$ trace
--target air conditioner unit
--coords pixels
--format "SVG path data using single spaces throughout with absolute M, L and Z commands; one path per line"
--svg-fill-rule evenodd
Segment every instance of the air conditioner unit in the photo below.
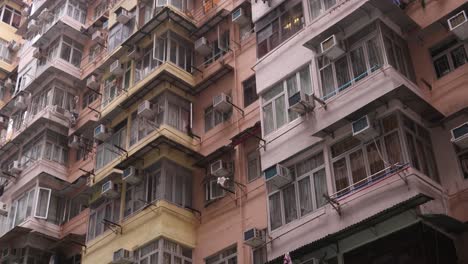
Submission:
M 13 162 L 11 166 L 10 171 L 10 172 L 14 174 L 18 174 L 22 172 L 22 167 L 20 161 L 16 160 L 14 161 Z
M 121 248 L 113 253 L 112 264 L 130 264 L 135 262 L 132 259 L 129 251 L 125 249 Z
M 38 33 L 41 28 L 39 24 L 36 20 L 32 19 L 34 20 L 32 20 L 28 23 L 28 27 L 27 28 L 29 32 L 34 33 L 32 34 Z
M 205 37 L 202 37 L 195 41 L 194 46 L 195 49 L 197 53 L 198 53 L 205 56 L 211 54 L 212 50 L 213 49 L 209 46 L 208 41 Z
M 99 83 L 96 76 L 95 75 L 91 75 L 91 76 L 87 78 L 86 83 L 87 87 L 94 89 L 98 89 L 99 87 Z
M 27 105 L 25 97 L 22 95 L 18 95 L 15 101 L 14 102 L 14 108 L 19 110 L 23 110 L 27 108 Z
M 250 21 L 250 19 L 248 15 L 247 15 L 242 7 L 239 8 L 232 12 L 232 22 L 240 25 L 244 25 L 249 23 Z
M 307 94 L 302 91 L 298 91 L 290 97 L 288 99 L 289 105 L 289 109 L 290 109 L 295 112 L 301 114 L 305 114 L 305 113 L 313 110 L 315 106 L 315 102 L 312 95 Z
M 119 7 L 115 12 L 117 21 L 122 24 L 127 24 L 130 20 L 131 18 L 129 12 L 125 8 L 121 7 Z
M 220 177 L 226 176 L 230 174 L 231 172 L 228 162 L 226 162 L 222 160 L 218 160 L 210 164 L 210 173 L 215 176 Z
M 80 136 L 76 135 L 72 135 L 74 136 L 70 137 L 68 144 L 69 147 L 73 149 L 78 149 L 82 144 Z
M 138 116 L 144 117 L 145 118 L 150 119 L 154 117 L 154 112 L 151 107 L 152 106 L 150 101 L 146 100 L 145 100 L 138 105 L 138 110 L 137 112 Z
M 132 184 L 137 184 L 140 182 L 141 178 L 139 177 L 137 169 L 133 166 L 130 166 L 123 171 L 122 180 L 127 183 Z
M 110 73 L 114 75 L 119 76 L 123 74 L 123 69 L 122 64 L 118 61 L 120 60 L 115 60 L 110 66 Z
M 44 8 L 38 16 L 38 19 L 42 21 L 46 21 L 46 22 L 50 21 L 53 17 L 52 13 L 46 8 Z
M 110 136 L 112 134 L 108 130 L 105 125 L 101 124 L 96 127 L 95 126 L 94 133 L 94 138 L 98 140 L 103 141 L 107 140 Z
M 224 113 L 225 113 L 231 110 L 232 106 L 231 101 L 232 101 L 230 96 L 226 95 L 224 92 L 213 97 L 213 108 L 218 111 Z
M 10 89 L 14 88 L 15 84 L 11 78 L 8 78 L 5 82 L 4 84 L 5 88 Z
M 351 123 L 352 127 L 353 137 L 355 137 L 361 140 L 362 141 L 368 141 L 373 139 L 379 136 L 379 132 L 374 127 L 372 123 L 372 121 L 369 117 L 369 115 L 366 115 Z
M 322 41 L 320 45 L 322 54 L 323 54 L 332 60 L 336 59 L 345 53 L 345 51 L 341 46 L 337 39 L 336 35 L 333 35 Z
M 38 48 L 36 48 L 33 53 L 33 57 L 39 60 L 45 57 L 45 54 L 42 49 Z
M 7 204 L 2 202 L 0 202 L 0 215 L 5 216 L 9 215 L 8 214 L 8 211 Z
M 137 59 L 141 57 L 141 55 L 140 48 L 136 45 L 132 46 L 132 47 L 128 49 L 128 57 L 131 59 Z
M 464 10 L 449 18 L 448 21 L 449 29 L 458 37 L 463 40 L 464 40 L 468 39 L 468 21 L 467 16 L 465 11 Z
M 101 195 L 106 198 L 112 199 L 117 198 L 119 194 L 118 191 L 118 185 L 116 184 L 111 180 L 108 181 L 102 184 L 101 189 Z
M 8 46 L 9 50 L 14 51 L 12 52 L 16 52 L 20 49 L 21 45 L 17 42 L 13 40 L 11 41 L 10 41 Z
M 93 43 L 96 43 L 103 44 L 104 42 L 104 35 L 101 30 L 97 30 L 92 34 L 91 39 Z
M 451 142 L 459 147 L 463 149 L 468 148 L 468 122 L 466 123 L 464 123 L 461 125 L 452 129 L 451 132 L 452 135 Z
M 279 164 L 277 164 L 265 170 L 264 173 L 266 182 L 270 183 L 279 188 L 280 188 L 288 184 L 292 181 L 290 171 L 285 167 Z
M 244 244 L 248 245 L 254 248 L 264 244 L 265 242 L 265 237 L 262 230 L 259 230 L 255 228 L 253 228 L 246 230 L 244 233 Z

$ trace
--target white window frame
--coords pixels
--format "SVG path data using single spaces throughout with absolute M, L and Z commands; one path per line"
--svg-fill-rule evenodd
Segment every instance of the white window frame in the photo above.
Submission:
M 261 159 L 260 154 L 258 149 L 256 149 L 246 154 L 246 170 L 247 180 L 248 182 L 252 182 L 259 178 L 262 174 L 261 169 Z M 250 176 L 250 171 L 249 164 L 252 159 L 256 159 L 257 175 L 255 175 L 252 179 Z M 253 158 L 251 157 L 254 156 Z
M 34 212 L 34 217 L 38 218 L 39 219 L 47 219 L 49 210 L 51 194 L 52 194 L 52 190 L 50 188 L 38 187 L 37 189 L 36 202 Z M 38 208 L 40 200 L 39 201 L 41 190 L 44 190 L 48 192 L 47 204 L 45 216 L 41 216 L 37 214 L 38 212 Z

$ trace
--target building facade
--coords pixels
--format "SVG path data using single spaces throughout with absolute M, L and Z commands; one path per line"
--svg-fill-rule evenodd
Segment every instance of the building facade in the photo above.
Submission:
M 0 263 L 41 263 L 235 264 L 283 263 L 288 252 L 293 263 L 468 263 L 466 223 L 468 219 L 467 97 L 468 5 L 462 0 L 434 1 L 356 0 L 279 0 L 257 1 L 229 0 L 52 0 L 0 1 L 0 102 Z
M 269 239 L 265 242 L 269 263 L 283 263 L 283 257 L 288 251 L 294 263 L 466 263 L 466 195 L 467 184 L 464 169 L 463 146 L 458 135 L 467 120 L 464 111 L 467 101 L 464 89 L 466 85 L 466 37 L 455 21 L 466 21 L 466 1 L 335 1 L 321 0 L 299 1 L 277 1 L 253 2 L 252 7 L 257 39 L 257 63 L 255 67 L 258 93 L 260 97 L 262 125 L 262 137 L 267 143 L 261 154 L 261 162 L 267 184 L 268 224 Z

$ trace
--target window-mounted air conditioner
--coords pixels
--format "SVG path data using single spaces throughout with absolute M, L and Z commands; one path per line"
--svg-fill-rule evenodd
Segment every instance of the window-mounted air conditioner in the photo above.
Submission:
M 224 160 L 218 160 L 210 164 L 210 173 L 215 176 L 217 177 L 221 177 L 229 175 L 231 172 L 230 164 L 232 164 L 233 163 L 222 161 Z
M 130 251 L 122 248 L 113 253 L 112 264 L 129 264 L 134 263 L 131 256 Z
M 101 195 L 106 198 L 112 199 L 117 198 L 119 194 L 118 191 L 118 185 L 116 184 L 111 180 L 108 181 L 102 184 L 101 189 Z
M 231 110 L 232 106 L 231 101 L 232 101 L 230 96 L 229 96 L 224 93 L 221 93 L 213 97 L 213 108 L 218 111 L 224 113 L 225 113 Z
M 336 35 L 332 35 L 320 43 L 321 52 L 327 57 L 332 60 L 336 59 L 345 53 L 345 49 L 341 46 Z
M 119 76 L 123 74 L 123 69 L 122 64 L 118 61 L 120 60 L 115 60 L 110 66 L 110 73 L 114 75 Z
M 44 8 L 38 16 L 38 18 L 40 21 L 44 21 L 46 22 L 50 21 L 53 17 L 53 14 L 46 8 Z
M 21 45 L 17 42 L 14 40 L 13 40 L 9 42 L 8 49 L 14 52 L 16 52 L 20 49 Z
M 8 78 L 4 83 L 5 88 L 10 89 L 14 88 L 15 84 L 15 82 L 10 78 Z
M 123 171 L 122 180 L 127 183 L 132 184 L 137 184 L 139 183 L 141 179 L 139 175 L 138 174 L 138 170 L 133 166 L 129 166 Z
M 452 143 L 463 149 L 468 148 L 468 122 L 465 123 L 452 129 L 451 132 L 452 137 L 451 140 Z
M 289 109 L 297 113 L 301 114 L 301 115 L 313 110 L 315 106 L 315 102 L 312 95 L 307 94 L 302 91 L 298 91 L 290 97 L 288 99 L 289 105 Z
M 96 76 L 95 75 L 91 75 L 91 76 L 87 78 L 86 83 L 87 87 L 94 89 L 98 89 L 99 87 L 99 83 Z
M 5 216 L 9 215 L 8 214 L 8 208 L 6 203 L 0 202 L 0 215 Z
M 259 230 L 255 228 L 253 228 L 246 230 L 244 233 L 244 244 L 245 244 L 254 248 L 260 246 L 265 243 L 265 237 L 262 230 Z
M 154 110 L 152 109 L 152 105 L 150 101 L 149 100 L 145 100 L 139 104 L 137 112 L 138 116 L 144 117 L 145 118 L 150 119 L 154 117 Z
M 291 180 L 291 175 L 289 169 L 279 164 L 277 164 L 265 170 L 264 173 L 266 182 L 270 183 L 279 188 L 280 188 L 290 183 L 292 179 Z
M 41 59 L 45 57 L 46 55 L 42 49 L 38 48 L 36 48 L 33 53 L 33 57 L 40 60 Z
M 41 27 L 40 26 L 39 24 L 36 20 L 32 19 L 28 24 L 28 28 L 27 26 L 28 31 L 34 34 L 39 32 Z
M 465 11 L 464 10 L 449 18 L 448 21 L 449 29 L 458 37 L 463 40 L 464 40 L 468 39 L 468 21 L 467 16 Z
M 103 44 L 104 42 L 104 35 L 101 30 L 97 30 L 92 34 L 91 39 L 93 43 L 96 43 Z
M 194 46 L 196 52 L 202 55 L 206 56 L 212 53 L 212 49 L 209 45 L 208 40 L 204 37 L 202 37 L 195 41 Z
M 94 133 L 94 138 L 101 141 L 105 141 L 106 140 L 110 137 L 111 133 L 110 129 L 108 129 L 105 125 L 101 124 L 96 127 L 95 126 Z
M 76 135 L 72 135 L 74 136 L 70 137 L 68 144 L 69 147 L 73 149 L 78 149 L 82 144 L 80 136 Z
M 377 129 L 373 126 L 372 121 L 372 119 L 368 116 L 370 115 L 366 115 L 362 117 L 351 123 L 353 136 L 361 140 L 362 141 L 368 141 L 378 137 L 379 133 Z
M 117 21 L 122 24 L 126 24 L 130 21 L 131 17 L 129 11 L 122 7 L 119 7 L 115 12 Z
M 10 172 L 14 174 L 18 174 L 22 172 L 22 168 L 21 164 L 19 160 L 14 160 L 10 168 Z
M 250 22 L 250 18 L 249 17 L 246 13 L 242 7 L 240 7 L 238 8 L 232 12 L 232 22 L 241 25 L 245 25 L 249 23 Z
M 128 57 L 131 59 L 137 59 L 141 57 L 141 53 L 140 49 L 137 45 L 133 45 L 133 46 L 129 48 L 127 54 L 128 52 Z
M 14 108 L 18 110 L 23 110 L 27 108 L 27 104 L 26 99 L 24 95 L 18 95 L 14 102 Z

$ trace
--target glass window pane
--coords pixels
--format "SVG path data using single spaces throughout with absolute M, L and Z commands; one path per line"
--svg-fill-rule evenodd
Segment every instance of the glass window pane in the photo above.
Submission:
M 264 127 L 264 134 L 266 135 L 273 131 L 274 129 L 274 119 L 273 114 L 272 103 L 269 104 L 263 107 L 263 121 L 262 123 Z
M 402 157 L 400 139 L 397 131 L 395 131 L 390 134 L 385 136 L 384 139 L 386 149 L 388 158 L 391 165 L 393 165 L 397 163 L 402 164 Z
M 316 198 L 317 208 L 319 208 L 323 206 L 327 203 L 327 201 L 324 196 L 327 196 L 328 194 L 325 169 L 322 169 L 313 174 L 315 191 Z
M 414 143 L 414 138 L 411 133 L 406 132 L 406 137 L 408 148 L 409 155 L 411 166 L 419 170 L 420 168 L 418 159 L 415 146 Z
M 349 72 L 347 57 L 343 56 L 342 58 L 338 59 L 335 63 L 336 77 L 337 81 L 338 91 L 341 91 L 345 89 L 351 85 L 350 79 Z
M 346 160 L 347 159 L 343 158 L 333 163 L 333 168 L 335 180 L 335 183 L 336 191 L 340 191 L 349 186 L 349 183 L 347 175 L 347 169 Z
M 300 71 L 299 76 L 300 74 L 300 87 L 302 91 L 303 91 L 307 94 L 312 94 L 312 86 L 310 74 L 309 66 L 306 67 Z
M 283 189 L 283 201 L 284 205 L 285 219 L 286 223 L 288 223 L 296 219 L 297 219 L 296 197 L 295 185 L 291 185 Z
M 39 190 L 38 199 L 36 206 L 35 216 L 41 218 L 47 218 L 48 209 L 51 192 L 51 190 L 49 189 L 40 188 Z
M 299 199 L 300 209 L 301 216 L 305 215 L 313 210 L 313 205 L 311 189 L 310 177 L 306 177 L 298 182 Z
M 285 100 L 285 96 L 283 95 L 275 99 L 275 103 L 276 123 L 276 127 L 277 129 L 283 126 L 287 121 L 286 107 Z
M 462 45 L 458 47 L 451 51 L 451 55 L 454 66 L 456 68 L 465 64 L 466 62 L 467 55 L 465 50 L 464 45 Z
M 365 59 L 363 49 L 364 48 L 360 47 L 356 49 L 352 51 L 351 50 L 350 56 L 353 73 L 354 81 L 356 82 L 367 76 L 367 68 Z
M 277 192 L 269 197 L 269 205 L 270 221 L 270 225 L 272 230 L 277 228 L 281 226 L 282 224 L 281 208 L 280 197 L 280 192 Z
M 355 184 L 359 182 L 362 183 L 365 183 L 361 181 L 367 177 L 367 176 L 365 167 L 363 153 L 361 149 L 350 154 L 350 163 L 353 182 Z
M 383 64 L 382 52 L 380 42 L 378 38 L 379 37 L 374 37 L 367 42 L 367 47 L 369 58 L 370 67 L 372 72 L 380 68 Z
M 332 96 L 336 93 L 335 90 L 334 80 L 332 67 L 333 66 L 329 65 L 320 70 L 321 83 L 322 87 L 322 95 L 324 99 L 327 99 Z
M 366 148 L 367 150 L 367 155 L 370 168 L 370 172 L 372 176 L 373 175 L 383 170 L 385 165 L 383 160 L 382 153 L 382 149 L 380 145 L 380 141 L 376 140 L 375 142 L 368 144 Z M 377 148 L 378 145 L 378 150 Z

